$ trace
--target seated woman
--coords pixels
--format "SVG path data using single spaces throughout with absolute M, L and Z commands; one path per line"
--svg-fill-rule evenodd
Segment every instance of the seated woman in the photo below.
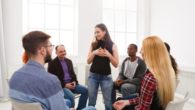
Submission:
M 175 81 L 175 73 L 171 64 L 171 63 L 168 52 L 164 44 L 160 38 L 156 36 L 150 36 L 143 40 L 141 53 L 144 60 L 146 64 L 148 69 L 142 81 L 140 93 L 138 97 L 134 97 L 127 100 L 120 100 L 114 103 L 113 106 L 115 109 L 120 110 L 124 108 L 125 106 L 129 105 L 129 110 L 165 110 L 166 107 L 169 102 L 174 99 Z
M 168 43 L 166 42 L 164 42 L 165 45 L 167 49 L 168 53 L 169 51 L 170 60 L 171 58 L 171 63 L 175 72 L 176 78 L 178 78 L 178 76 L 179 72 L 177 63 L 175 59 L 170 53 L 170 47 Z

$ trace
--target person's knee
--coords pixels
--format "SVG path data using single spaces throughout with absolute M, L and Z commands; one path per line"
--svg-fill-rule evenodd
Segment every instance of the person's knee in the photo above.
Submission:
M 123 84 L 121 87 L 121 92 L 127 92 L 132 93 L 136 92 L 136 86 L 132 84 Z
M 82 89 L 81 94 L 89 95 L 88 94 L 88 89 L 87 88 L 83 88 L 83 91 Z

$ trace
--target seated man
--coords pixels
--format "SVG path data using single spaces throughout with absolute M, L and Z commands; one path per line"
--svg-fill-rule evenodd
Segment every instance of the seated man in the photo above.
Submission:
M 57 77 L 45 71 L 44 64 L 50 60 L 51 60 L 51 54 L 53 49 L 53 45 L 51 44 L 49 40 L 50 36 L 42 32 L 38 31 L 33 31 L 24 36 L 22 40 L 23 46 L 28 56 L 28 57 L 27 61 L 25 65 L 15 72 L 10 80 L 9 85 L 10 89 L 9 90 L 9 95 L 11 99 L 17 101 L 27 103 L 31 103 L 36 102 L 40 103 L 43 109 L 44 110 L 69 110 L 69 107 L 67 106 L 63 97 L 63 90 Z
M 74 94 L 72 93 L 81 94 L 78 105 L 77 110 L 80 110 L 86 106 L 87 99 L 88 97 L 88 93 L 87 88 L 79 84 L 78 83 L 76 75 L 74 71 L 72 61 L 64 56 L 66 56 L 66 51 L 64 45 L 59 45 L 55 47 L 56 51 L 57 57 L 50 62 L 49 61 L 48 68 L 48 72 L 49 72 L 57 76 L 59 79 L 61 83 L 62 88 L 64 88 L 64 97 L 71 100 L 72 105 L 70 106 L 73 107 L 74 107 L 75 103 L 74 98 Z
M 140 84 L 146 70 L 146 66 L 143 60 L 140 58 L 136 56 L 137 50 L 137 46 L 134 44 L 130 44 L 127 50 L 127 52 L 129 56 L 123 61 L 122 65 L 121 70 L 117 79 L 114 83 L 114 85 L 113 90 L 114 88 L 113 95 L 113 101 L 115 100 L 116 96 L 115 89 L 119 89 L 119 90 L 122 94 L 123 97 L 127 97 L 139 91 Z

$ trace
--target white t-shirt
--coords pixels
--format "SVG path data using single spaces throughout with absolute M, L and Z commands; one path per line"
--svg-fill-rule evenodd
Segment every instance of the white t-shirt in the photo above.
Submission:
M 132 79 L 134 75 L 138 65 L 138 58 L 136 58 L 136 60 L 132 62 L 129 60 L 127 61 L 125 67 L 126 65 L 126 70 L 124 74 L 127 78 Z

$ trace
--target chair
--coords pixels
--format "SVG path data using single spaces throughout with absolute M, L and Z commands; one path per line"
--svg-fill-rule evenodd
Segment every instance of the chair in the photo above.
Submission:
M 176 81 L 176 88 L 177 88 L 180 82 L 180 79 L 177 78 Z
M 189 92 L 187 92 L 184 98 L 184 99 L 173 101 L 169 102 L 165 110 L 183 110 L 184 104 L 189 100 L 190 96 Z
M 88 80 L 90 69 L 90 65 L 86 65 L 85 68 L 85 85 L 88 85 Z
M 12 106 L 12 110 L 43 110 L 40 103 L 30 103 L 20 102 L 13 100 L 11 100 Z

